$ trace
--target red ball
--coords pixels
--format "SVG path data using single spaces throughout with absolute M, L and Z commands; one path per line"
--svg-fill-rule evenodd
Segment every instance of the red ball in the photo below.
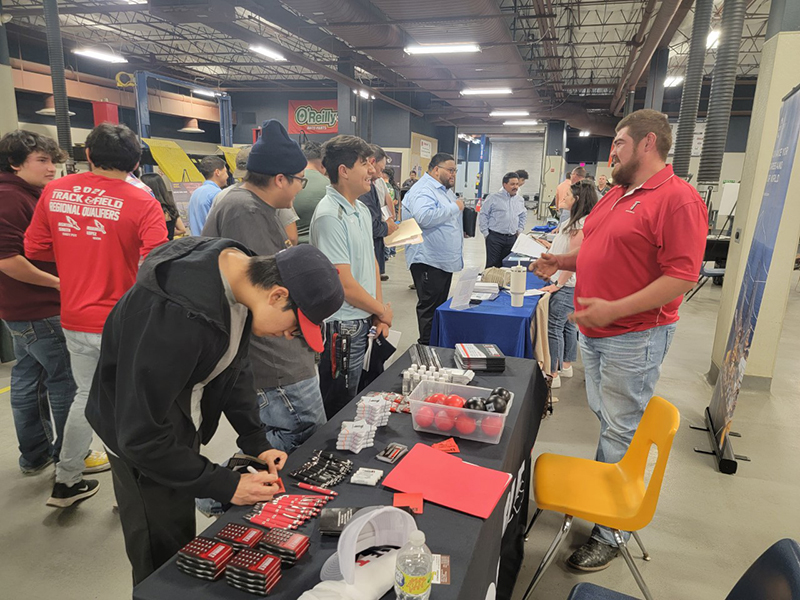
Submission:
M 426 398 L 425 402 L 429 403 L 438 404 L 443 404 L 448 397 L 441 393 L 436 393 Z
M 482 431 L 488 436 L 494 438 L 502 432 L 503 426 L 503 421 L 502 417 L 496 416 L 487 416 L 482 419 L 481 426 Z
M 435 420 L 435 424 L 437 428 L 441 431 L 446 432 L 451 431 L 454 425 L 454 419 L 450 416 L 446 410 L 440 410 L 436 415 Z
M 414 418 L 417 425 L 424 428 L 428 428 L 433 424 L 435 416 L 434 410 L 430 407 L 426 406 L 422 406 L 416 413 Z
M 476 428 L 476 421 L 471 417 L 467 415 L 461 415 L 456 418 L 455 423 L 456 428 L 461 434 L 465 435 L 469 435 L 475 432 Z
M 457 408 L 463 408 L 466 402 L 466 401 L 463 397 L 453 394 L 445 397 L 444 404 L 449 406 Z

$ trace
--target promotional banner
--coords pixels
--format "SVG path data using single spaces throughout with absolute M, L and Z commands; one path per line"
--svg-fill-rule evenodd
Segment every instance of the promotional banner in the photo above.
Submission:
M 731 425 L 753 335 L 756 325 L 784 206 L 800 133 L 800 94 L 796 93 L 800 88 L 795 88 L 782 104 L 776 141 L 761 205 L 727 344 L 724 358 L 708 410 L 719 457 L 723 455 L 723 450 Z
M 402 152 L 386 151 L 387 157 L 386 167 L 394 170 L 394 178 L 398 186 L 404 181 L 407 175 L 403 172 L 402 157 Z
M 333 134 L 338 133 L 338 104 L 336 99 L 311 101 L 305 100 L 289 100 L 288 105 L 288 134 L 294 134 L 306 133 L 311 134 Z

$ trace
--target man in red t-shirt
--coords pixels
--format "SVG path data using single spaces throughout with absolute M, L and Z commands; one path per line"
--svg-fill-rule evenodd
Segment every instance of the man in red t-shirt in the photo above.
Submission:
M 60 321 L 59 279 L 53 262 L 28 261 L 23 252 L 24 234 L 31 220 L 42 189 L 56 177 L 56 163 L 65 161 L 66 155 L 53 139 L 26 130 L 16 130 L 0 138 L 0 278 L 0 318 L 4 319 L 12 335 L 16 362 L 11 371 L 10 403 L 20 451 L 19 466 L 23 474 L 34 474 L 52 464 L 59 456 L 64 428 L 75 391 L 66 343 Z
M 137 167 L 141 154 L 141 147 L 135 134 L 127 126 L 104 123 L 93 130 L 86 139 L 86 156 L 92 171 L 68 176 L 52 182 L 45 187 L 25 236 L 25 254 L 31 259 L 55 261 L 60 277 L 62 321 L 77 390 L 66 424 L 53 492 L 47 504 L 56 507 L 66 507 L 97 493 L 98 481 L 82 479 L 93 433 L 84 413 L 99 355 L 102 329 L 113 306 L 135 282 L 139 262 L 155 247 L 167 241 L 166 224 L 158 201 L 142 190 L 126 182 L 129 173 Z M 107 457 L 98 457 L 98 470 L 108 470 Z
M 585 221 L 583 246 L 576 252 L 560 255 L 547 254 L 530 266 L 539 276 L 548 277 L 558 269 L 578 272 L 573 319 L 579 326 L 588 402 L 600 421 L 601 433 L 595 460 L 608 463 L 618 462 L 625 454 L 653 392 L 675 330 L 682 295 L 694 286 L 699 276 L 708 230 L 708 212 L 696 189 L 673 174 L 672 167 L 665 162 L 673 137 L 665 115 L 653 110 L 640 110 L 625 117 L 617 127 L 611 155 L 615 165 L 612 173 L 615 185 L 596 205 Z M 618 553 L 617 542 L 610 530 L 596 525 L 590 540 L 571 555 L 567 564 L 582 571 L 603 570 Z

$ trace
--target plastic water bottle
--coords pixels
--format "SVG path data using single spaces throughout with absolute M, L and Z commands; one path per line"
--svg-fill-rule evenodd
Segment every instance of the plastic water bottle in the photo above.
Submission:
M 432 570 L 432 555 L 425 543 L 425 536 L 424 532 L 417 530 L 410 534 L 408 543 L 402 547 L 397 556 L 396 562 L 395 581 L 394 589 L 398 600 L 425 600 L 429 599 L 433 575 Z

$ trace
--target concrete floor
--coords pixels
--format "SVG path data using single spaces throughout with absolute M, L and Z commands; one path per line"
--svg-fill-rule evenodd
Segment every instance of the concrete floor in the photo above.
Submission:
M 707 447 L 706 433 L 689 430 L 689 424 L 702 424 L 702 413 L 713 391 L 704 378 L 709 362 L 721 288 L 709 285 L 680 310 L 682 317 L 656 392 L 677 405 L 682 416 L 655 519 L 641 535 L 654 560 L 637 563 L 656 598 L 721 600 L 748 566 L 768 545 L 784 537 L 800 538 L 800 465 L 795 458 L 800 454 L 800 368 L 800 292 L 794 291 L 796 273 L 792 284 L 772 393 L 741 393 L 734 426 L 744 436 L 735 443 L 736 452 L 749 455 L 754 462 L 740 464 L 737 476 L 719 475 L 710 458 L 693 453 L 693 446 Z M 30 478 L 20 475 L 8 392 L 0 394 L 0 439 L 7 440 L 0 448 L 0 476 L 5 483 L 0 500 L 0 544 L 4 549 L 0 563 L 1 597 L 19 600 L 51 598 L 60 600 L 119 599 L 130 598 L 131 580 L 118 518 L 111 510 L 114 501 L 110 473 L 99 474 L 100 490 L 96 496 L 71 509 L 59 510 L 44 506 L 53 482 L 52 470 Z M 573 380 L 565 380 L 553 416 L 544 421 L 533 453 L 553 452 L 592 458 L 598 438 L 598 423 L 586 405 L 582 367 L 578 362 Z M 565 600 L 574 584 L 585 580 L 638 596 L 638 590 L 621 557 L 604 572 L 580 576 L 564 567 L 564 558 L 587 537 L 591 525 L 577 520 L 566 542 L 533 597 L 540 599 Z M 386 265 L 390 280 L 384 283 L 384 298 L 393 303 L 396 329 L 402 331 L 401 352 L 416 340 L 415 293 L 407 288 L 411 280 L 401 253 Z M 544 513 L 531 534 L 515 597 L 519 599 L 557 529 L 562 517 Z M 205 452 L 213 459 L 223 459 L 236 446 L 233 431 L 225 424 Z M 483 266 L 483 240 L 471 239 L 465 243 L 466 263 Z M 8 386 L 11 365 L 0 365 L 0 390 Z M 198 532 L 209 522 L 199 515 Z

